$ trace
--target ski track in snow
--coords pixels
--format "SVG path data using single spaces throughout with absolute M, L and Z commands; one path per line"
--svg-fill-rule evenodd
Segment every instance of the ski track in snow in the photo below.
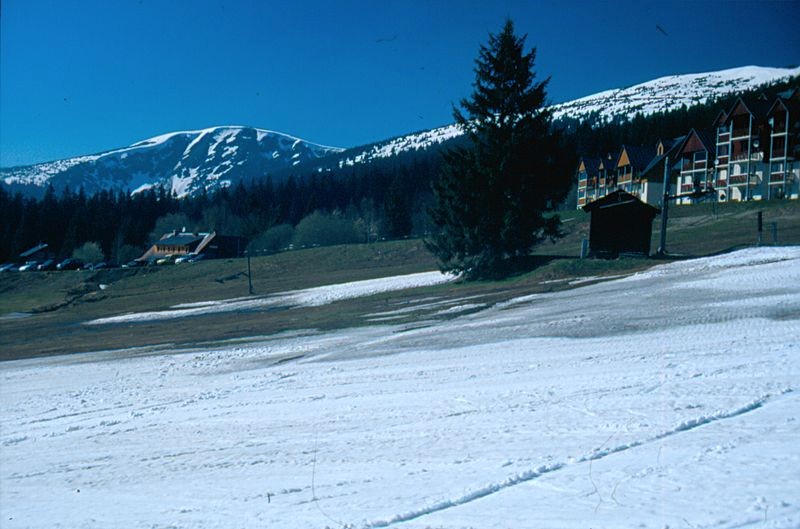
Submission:
M 768 529 L 800 527 L 800 393 L 800 247 L 754 248 L 714 257 L 661 265 L 642 273 L 561 292 L 524 297 L 442 321 L 373 326 L 329 332 L 294 332 L 190 350 L 168 346 L 0 362 L 0 526 L 4 528 L 212 528 L 267 527 L 320 529 L 327 526 L 459 529 L 560 529 L 583 528 L 630 529 L 762 527 Z M 415 303 L 438 306 L 442 299 L 425 297 Z M 470 305 L 465 298 L 451 301 L 456 308 Z M 210 309 L 217 301 L 184 307 Z M 399 303 L 386 317 L 408 307 Z
M 423 516 L 471 502 L 537 478 L 545 474 L 557 471 L 575 463 L 563 462 L 558 462 L 522 472 L 511 477 L 502 482 L 488 485 L 460 497 L 443 501 L 434 505 L 394 516 L 387 520 L 374 521 L 365 525 L 364 529 L 384 527 L 416 519 Z M 765 395 L 741 407 L 728 411 L 721 411 L 708 416 L 702 416 L 681 422 L 676 427 L 649 438 L 620 445 L 613 448 L 597 450 L 593 453 L 581 457 L 575 462 L 582 463 L 598 460 L 617 453 L 657 441 L 673 435 L 691 430 L 713 422 L 738 416 L 760 408 L 770 399 L 772 395 Z M 785 393 L 793 391 L 788 388 Z

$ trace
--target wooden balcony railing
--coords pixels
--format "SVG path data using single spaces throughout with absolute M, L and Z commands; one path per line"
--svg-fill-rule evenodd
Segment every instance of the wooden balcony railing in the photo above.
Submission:
M 770 175 L 769 181 L 772 182 L 783 182 L 785 179 L 785 173 L 781 171 L 782 172 L 778 172 L 772 173 Z
M 742 174 L 738 174 L 734 175 L 730 175 L 729 180 L 730 184 L 742 184 L 746 183 L 746 175 Z
M 772 159 L 782 158 L 785 156 L 786 150 L 784 149 L 773 149 L 771 156 Z

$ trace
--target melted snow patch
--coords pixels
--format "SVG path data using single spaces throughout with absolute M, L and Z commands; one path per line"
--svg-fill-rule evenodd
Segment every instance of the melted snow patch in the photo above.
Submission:
M 134 313 L 92 320 L 85 324 L 96 325 L 113 323 L 136 322 L 172 319 L 207 314 L 249 310 L 272 306 L 312 307 L 325 305 L 342 300 L 368 296 L 380 293 L 434 285 L 452 281 L 455 277 L 437 272 L 420 273 L 369 280 L 351 282 L 282 293 L 267 297 L 255 298 L 251 297 L 183 304 L 177 305 L 168 310 Z

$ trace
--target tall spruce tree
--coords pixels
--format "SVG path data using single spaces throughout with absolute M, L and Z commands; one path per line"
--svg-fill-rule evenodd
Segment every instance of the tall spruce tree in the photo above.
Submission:
M 467 146 L 446 151 L 439 180 L 433 186 L 436 202 L 430 213 L 437 230 L 426 246 L 437 256 L 442 271 L 461 273 L 467 279 L 503 275 L 510 261 L 528 254 L 537 242 L 558 236 L 558 216 L 545 218 L 543 213 L 567 194 L 571 184 L 570 173 L 559 163 L 560 141 L 551 129 L 551 115 L 545 108 L 547 79 L 536 83 L 533 69 L 536 50 L 524 53 L 525 37 L 515 36 L 513 22 L 507 20 L 501 32 L 489 36 L 488 44 L 481 45 L 475 68 L 476 75 L 471 96 L 459 102 L 462 109 L 454 108 L 454 119 L 467 135 Z

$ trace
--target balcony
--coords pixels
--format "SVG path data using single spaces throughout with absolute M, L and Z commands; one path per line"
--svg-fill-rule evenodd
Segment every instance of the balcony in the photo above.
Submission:
M 735 174 L 737 175 L 732 175 L 729 177 L 729 181 L 731 185 L 740 184 L 745 184 L 747 179 L 745 174 Z
M 776 173 L 771 173 L 770 176 L 769 180 L 771 183 L 774 182 L 783 182 L 785 179 L 785 173 L 783 172 L 774 172 Z
M 743 138 L 747 138 L 749 137 L 751 132 L 749 128 L 742 128 L 738 129 L 734 129 L 732 134 L 732 138 L 736 139 Z
M 727 179 L 717 179 L 715 184 L 718 188 L 727 186 Z

